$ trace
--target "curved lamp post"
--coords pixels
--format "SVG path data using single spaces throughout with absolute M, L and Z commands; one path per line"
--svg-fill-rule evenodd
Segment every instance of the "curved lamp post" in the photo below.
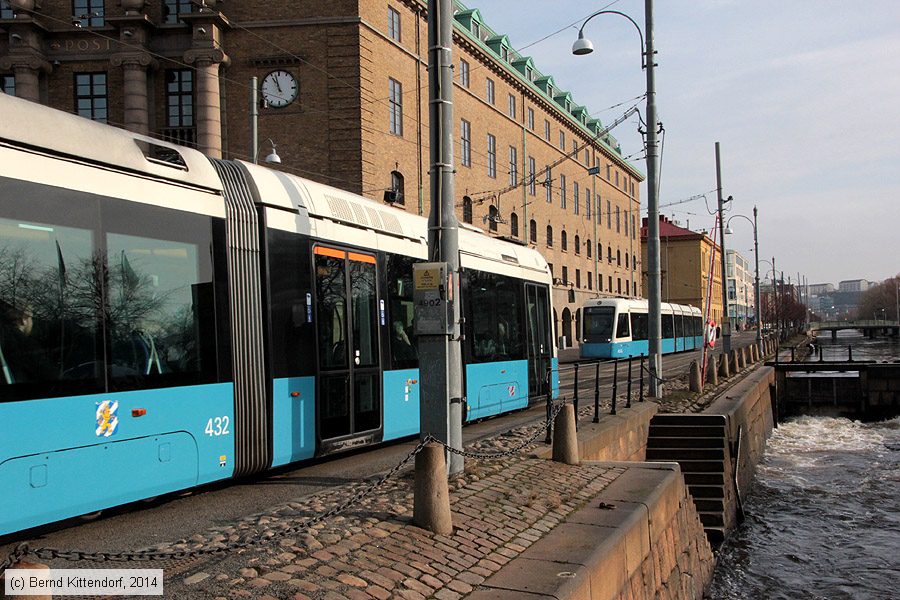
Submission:
M 642 60 L 642 67 L 646 72 L 647 91 L 646 116 L 647 125 L 646 148 L 648 195 L 648 290 L 650 395 L 658 398 L 663 396 L 662 386 L 659 379 L 662 375 L 661 338 L 661 288 L 658 185 L 658 123 L 655 99 L 655 53 L 653 45 L 653 0 L 645 0 L 645 28 L 643 32 L 638 24 L 629 16 L 619 11 L 601 10 L 589 16 L 580 27 L 577 40 L 573 43 L 572 52 L 576 55 L 585 55 L 593 52 L 593 44 L 584 35 L 584 28 L 590 20 L 599 15 L 610 14 L 622 16 L 632 23 L 638 31 L 641 40 Z
M 757 212 L 757 207 L 753 207 L 753 219 L 741 214 L 737 214 L 733 215 L 727 220 L 725 228 L 725 234 L 733 233 L 727 225 L 735 218 L 742 218 L 749 221 L 753 228 L 755 263 L 755 294 L 756 342 L 761 356 L 763 356 L 761 329 L 760 286 L 760 277 L 759 264 L 760 262 L 758 244 Z

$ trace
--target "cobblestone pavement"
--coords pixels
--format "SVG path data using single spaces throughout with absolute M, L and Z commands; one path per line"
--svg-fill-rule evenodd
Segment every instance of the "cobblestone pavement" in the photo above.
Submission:
M 301 535 L 280 539 L 278 532 L 334 506 L 366 485 L 365 481 L 294 502 L 233 525 L 192 537 L 184 543 L 159 547 L 167 549 L 188 548 L 231 541 L 252 533 L 272 539 L 252 548 L 209 560 L 166 581 L 166 596 L 182 598 L 336 599 L 343 598 L 435 598 L 447 600 L 462 597 L 541 537 L 619 476 L 625 469 L 600 467 L 595 465 L 569 466 L 534 458 L 526 447 L 521 453 L 500 460 L 468 461 L 465 473 L 449 484 L 454 526 L 453 535 L 435 535 L 412 524 L 413 481 L 410 469 L 341 515 L 303 531 Z M 531 425 L 466 447 L 469 451 L 498 452 L 514 448 L 532 436 L 540 425 Z

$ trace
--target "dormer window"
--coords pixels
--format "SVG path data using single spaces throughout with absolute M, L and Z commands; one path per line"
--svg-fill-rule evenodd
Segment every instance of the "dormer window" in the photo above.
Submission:
M 533 71 L 530 67 L 526 67 L 525 70 L 525 76 L 528 81 L 533 81 Z
M 509 58 L 509 54 L 508 50 L 505 46 L 501 46 L 501 59 L 504 61 L 508 62 Z
M 480 39 L 480 26 L 478 22 L 473 20 L 471 26 L 471 31 L 472 33 L 475 37 Z
M 565 107 L 567 112 L 571 112 L 571 102 L 568 100 L 566 100 L 565 103 Z
M 547 87 L 547 94 L 551 97 L 553 97 L 553 86 L 550 84 L 548 84 Z

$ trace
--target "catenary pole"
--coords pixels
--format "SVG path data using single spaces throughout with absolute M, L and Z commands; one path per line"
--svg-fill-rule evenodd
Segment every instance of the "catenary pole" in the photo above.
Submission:
M 731 349 L 731 323 L 729 313 L 728 304 L 726 266 L 726 252 L 724 240 L 724 230 L 725 226 L 724 215 L 724 204 L 722 190 L 721 168 L 720 155 L 720 144 L 716 141 L 715 148 L 717 191 L 719 220 L 720 266 L 721 272 L 720 276 L 721 284 L 722 309 L 721 324 L 723 343 L 723 352 L 727 354 Z

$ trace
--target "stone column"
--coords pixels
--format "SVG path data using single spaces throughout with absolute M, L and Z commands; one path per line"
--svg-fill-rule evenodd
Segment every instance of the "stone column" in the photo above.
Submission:
M 228 64 L 229 60 L 228 56 L 220 49 L 210 50 L 190 50 L 185 55 L 185 61 L 196 68 L 195 96 L 196 100 L 195 114 L 197 129 L 197 148 L 212 158 L 222 158 L 222 124 L 219 71 L 222 64 Z
M 29 66 L 18 64 L 13 67 L 14 77 L 15 75 L 16 96 L 33 102 L 40 103 L 40 97 L 39 71 Z
M 156 61 L 147 53 L 127 53 L 112 56 L 111 65 L 124 68 L 124 124 L 128 130 L 144 135 L 149 135 L 149 94 L 147 78 L 147 68 L 156 68 Z
M 34 50 L 28 43 L 32 37 L 38 37 L 30 31 L 23 28 L 20 37 L 26 40 L 17 42 L 15 46 L 11 45 L 9 54 L 0 58 L 0 70 L 13 72 L 15 78 L 16 96 L 37 103 L 41 102 L 40 91 L 40 76 L 41 72 L 48 74 L 52 71 L 52 67 L 42 54 Z

